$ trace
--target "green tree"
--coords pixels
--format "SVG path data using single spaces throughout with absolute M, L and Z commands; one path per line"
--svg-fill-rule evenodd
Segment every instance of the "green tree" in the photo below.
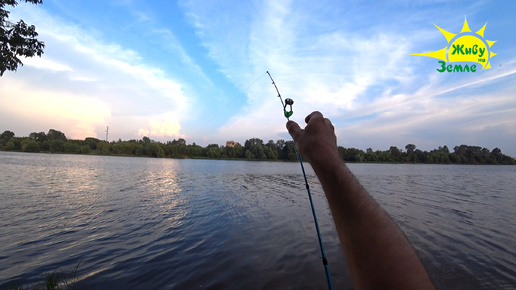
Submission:
M 400 150 L 395 146 L 391 146 L 389 150 L 390 155 L 393 157 L 394 161 L 399 162 L 399 159 L 401 154 L 401 150 Z
M 418 149 L 416 149 L 414 153 L 415 153 L 416 157 L 415 161 L 417 161 L 414 163 L 428 163 L 428 155 L 426 151 L 424 151 L 424 152 Z
M 143 145 L 138 143 L 139 144 L 136 144 L 135 154 L 138 156 L 141 156 L 145 154 L 145 150 Z
M 235 147 L 228 146 L 224 146 L 226 147 L 223 147 L 223 151 L 222 153 L 223 157 L 232 158 L 238 157 L 236 155 Z
M 50 140 L 49 142 L 48 140 L 49 150 L 49 151 L 53 153 L 60 152 L 64 152 L 65 149 L 64 148 L 65 141 L 61 140 Z
M 209 157 L 209 152 L 211 148 L 217 148 L 220 146 L 217 144 L 209 144 L 204 148 L 203 149 L 202 156 L 207 157 Z
M 91 137 L 86 137 L 84 141 L 84 145 L 88 145 L 89 146 L 91 150 L 96 150 L 97 143 L 101 142 L 100 141 L 99 139 Z
M 156 157 L 160 158 L 165 157 L 165 153 L 163 149 L 160 144 L 160 143 L 153 142 L 148 144 L 147 144 L 144 149 L 146 153 L 149 157 Z
M 405 147 L 406 150 L 408 154 L 410 154 L 414 153 L 415 149 L 416 149 L 416 145 L 412 144 L 407 144 Z
M 15 136 L 14 132 L 6 130 L 7 131 L 5 131 L 0 135 L 0 139 L 3 139 L 8 140 L 14 137 Z
M 6 5 L 14 7 L 19 3 L 15 0 L 0 0 L 0 76 L 2 76 L 6 70 L 16 71 L 19 65 L 23 65 L 23 64 L 19 57 L 32 57 L 36 55 L 41 57 L 45 44 L 37 39 L 38 33 L 37 33 L 34 25 L 28 25 L 22 20 L 20 20 L 16 23 L 10 22 L 8 19 L 10 12 L 6 10 Z M 35 4 L 41 4 L 43 0 L 24 0 L 25 2 L 29 2 Z
M 238 144 L 233 147 L 235 152 L 235 157 L 237 158 L 241 158 L 245 157 L 242 155 L 244 154 L 243 151 L 243 147 L 239 144 Z
M 3 145 L 4 146 L 16 135 L 13 132 L 9 131 L 4 131 L 0 136 L 0 149 Z M 9 149 L 12 150 L 14 149 Z
M 43 132 L 38 132 L 40 133 L 32 132 L 34 133 L 30 133 L 29 136 L 30 138 L 38 142 L 45 142 L 47 139 L 47 137 L 45 133 Z
M 22 142 L 22 151 L 27 152 L 40 152 L 40 147 L 38 143 L 34 140 L 30 139 L 28 139 Z
M 245 153 L 245 158 L 248 159 L 254 159 L 254 156 L 250 150 L 246 150 Z
M 67 139 L 65 135 L 65 134 L 60 131 L 54 129 L 50 129 L 47 135 L 47 138 L 50 140 L 55 140 L 66 141 Z
M 106 155 L 111 153 L 112 149 L 112 145 L 109 143 L 105 141 L 100 141 L 102 142 L 97 143 L 97 150 L 101 152 L 101 154 L 106 154 Z
M 136 149 L 134 145 L 136 145 L 135 143 L 123 141 L 122 142 L 118 142 L 113 145 L 112 148 L 113 153 L 116 154 L 131 155 L 135 154 Z
M 449 158 L 451 162 L 451 163 L 458 164 L 462 163 L 462 157 L 459 155 L 455 153 L 451 153 L 453 154 L 449 154 Z
M 339 146 L 338 149 L 341 156 L 346 162 L 360 162 L 364 161 L 364 153 L 362 150 L 354 148 L 346 148 Z
M 298 159 L 295 148 L 295 145 L 293 141 L 286 141 L 282 151 L 281 154 L 282 158 L 280 159 L 291 161 L 297 161 Z
M 276 148 L 270 148 L 266 147 L 267 149 L 266 156 L 267 154 L 267 159 L 270 160 L 276 160 L 278 159 L 278 155 L 279 155 L 277 150 L 274 149 Z
M 89 154 L 91 149 L 90 148 L 88 145 L 81 145 L 79 149 L 81 154 Z
M 277 152 L 280 153 L 283 148 L 285 145 L 285 140 L 281 139 L 277 140 L 275 145 L 276 147 Z
M 222 149 L 223 148 L 215 147 L 210 147 L 207 153 L 208 157 L 216 159 L 221 157 Z
M 142 144 L 143 142 L 143 145 L 147 145 L 147 144 L 151 143 L 150 137 L 149 139 L 147 136 L 144 136 L 141 141 Z
M 502 153 L 501 149 L 500 149 L 496 147 L 497 148 L 494 148 L 491 152 L 491 154 L 497 156 L 501 156 L 502 154 Z
M 265 153 L 262 147 L 263 147 L 263 140 L 262 140 L 258 138 L 253 138 L 245 141 L 244 146 L 245 154 L 245 158 L 250 159 L 265 159 L 266 157 Z M 251 153 L 246 153 L 249 151 Z
M 183 158 L 187 156 L 187 151 L 186 140 L 182 138 L 181 138 L 177 140 L 173 140 L 172 143 L 177 149 L 177 156 L 174 157 L 178 157 Z
M 11 142 L 15 145 L 15 149 L 13 150 L 21 150 L 21 146 L 22 146 L 21 144 L 25 139 L 26 138 L 14 137 L 10 139 L 10 143 Z
M 15 146 L 14 142 L 10 141 L 8 142 L 7 142 L 3 149 L 7 151 L 11 151 L 15 150 L 16 147 Z
M 267 159 L 271 160 L 275 160 L 278 159 L 279 154 L 279 150 L 277 149 L 276 145 L 273 140 L 269 140 L 267 144 L 265 146 L 267 150 L 266 151 Z
M 187 148 L 187 154 L 191 157 L 197 157 L 202 155 L 202 147 L 193 143 L 192 145 L 188 145 Z
M 363 159 L 367 162 L 378 162 L 378 157 L 377 153 L 374 152 L 372 148 L 367 148 L 366 150 L 366 154 L 364 158 L 366 159 Z
M 68 141 L 69 142 L 65 142 L 64 147 L 64 151 L 67 153 L 78 153 L 80 152 L 80 148 L 76 143 Z

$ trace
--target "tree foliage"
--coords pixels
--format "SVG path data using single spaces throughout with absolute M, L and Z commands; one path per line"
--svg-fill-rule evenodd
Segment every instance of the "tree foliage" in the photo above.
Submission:
M 11 22 L 8 20 L 10 12 L 6 10 L 6 6 L 15 7 L 19 2 L 15 0 L 0 0 L 0 76 L 2 76 L 6 70 L 16 71 L 19 65 L 23 65 L 23 64 L 19 57 L 32 57 L 36 55 L 41 57 L 45 44 L 37 39 L 38 34 L 34 25 L 28 25 L 22 19 L 15 23 Z M 29 2 L 35 4 L 41 4 L 43 0 L 24 0 L 25 2 Z
M 268 160 L 297 161 L 298 159 L 293 141 L 286 141 L 281 139 L 276 141 L 270 140 L 266 143 L 260 138 L 252 138 L 245 141 L 243 146 L 238 144 L 233 147 L 210 144 L 205 147 L 194 144 L 187 144 L 186 140 L 181 138 L 163 143 L 152 140 L 147 137 L 137 140 L 107 142 L 91 137 L 80 140 L 68 139 L 64 133 L 51 128 L 46 135 L 44 132 L 33 132 L 27 137 L 15 137 L 14 132 L 4 131 L 0 136 L 0 150 L 11 151 L 86 154 L 116 155 L 127 156 L 140 156 L 160 158 L 198 158 L 221 159 Z M 501 149 L 497 148 L 490 150 L 477 146 L 460 145 L 453 148 L 452 153 L 446 145 L 428 152 L 420 150 L 413 144 L 407 144 L 404 150 L 392 145 L 388 150 L 382 151 L 369 148 L 365 151 L 355 148 L 346 148 L 339 146 L 338 151 L 343 160 L 347 162 L 402 163 L 475 164 L 485 164 L 516 165 L 515 159 L 502 153 Z
M 47 135 L 47 138 L 51 140 L 55 140 L 66 141 L 67 139 L 65 135 L 65 134 L 60 131 L 54 129 L 50 129 Z M 44 134 L 43 132 L 39 134 Z

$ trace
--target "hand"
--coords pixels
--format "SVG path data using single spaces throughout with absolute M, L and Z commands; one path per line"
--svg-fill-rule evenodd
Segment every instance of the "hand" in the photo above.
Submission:
M 350 273 L 357 289 L 434 289 L 430 279 L 413 248 L 401 230 L 383 208 L 372 198 L 347 167 L 340 156 L 338 151 L 333 124 L 320 113 L 316 111 L 307 116 L 305 120 L 307 124 L 303 131 L 296 122 L 290 121 L 286 124 L 288 131 L 293 138 L 301 155 L 310 163 L 320 182 L 327 198 Z
M 286 126 L 304 160 L 311 162 L 312 166 L 318 164 L 324 165 L 331 161 L 341 159 L 338 152 L 337 145 L 337 140 L 334 131 L 334 127 L 329 119 L 323 117 L 321 113 L 317 111 L 314 111 L 304 119 L 307 124 L 304 130 L 294 121 L 287 122 Z

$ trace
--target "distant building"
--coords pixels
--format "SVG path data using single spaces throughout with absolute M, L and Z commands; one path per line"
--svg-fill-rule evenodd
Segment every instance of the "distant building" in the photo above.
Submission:
M 232 140 L 230 141 L 226 141 L 226 147 L 233 147 L 237 145 L 241 145 L 239 143 Z

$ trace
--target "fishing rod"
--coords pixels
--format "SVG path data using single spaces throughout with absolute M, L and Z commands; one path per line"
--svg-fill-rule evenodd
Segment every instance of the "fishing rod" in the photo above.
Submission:
M 324 266 L 328 285 L 329 290 L 333 289 L 330 275 L 329 270 L 327 258 L 326 258 L 320 231 L 312 197 L 307 179 L 301 155 L 300 154 L 297 149 L 297 147 L 294 142 L 294 146 L 296 154 L 300 163 L 310 203 L 313 217 L 316 230 L 320 247 L 322 262 Z M 289 118 L 293 115 L 292 106 L 294 102 L 291 98 L 286 98 L 284 103 L 280 93 L 270 73 L 267 70 L 267 74 L 268 74 L 278 94 L 280 100 L 283 107 L 284 115 L 289 122 Z M 287 111 L 287 105 L 289 105 L 289 111 Z

